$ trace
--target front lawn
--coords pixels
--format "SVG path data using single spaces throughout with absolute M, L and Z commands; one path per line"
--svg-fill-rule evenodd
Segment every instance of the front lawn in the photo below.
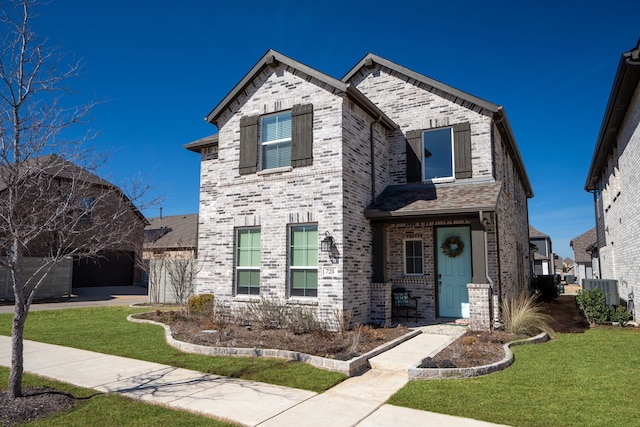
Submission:
M 176 426 L 191 426 L 232 427 L 236 425 L 183 411 L 145 403 L 115 394 L 105 394 L 59 382 L 49 380 L 36 376 L 25 374 L 23 380 L 23 387 L 28 388 L 50 388 L 61 392 L 70 394 L 78 400 L 74 409 L 67 412 L 52 415 L 46 418 L 31 422 L 28 426 L 85 426 L 89 425 L 122 426 L 142 426 L 155 427 L 159 425 Z M 0 367 L 0 384 L 8 384 L 9 368 Z M 7 388 L 0 386 L 0 391 Z
M 623 426 L 640 425 L 640 406 L 637 402 L 640 391 L 640 328 L 598 327 L 581 334 L 559 334 L 557 339 L 543 344 L 517 346 L 512 348 L 516 359 L 514 364 L 506 370 L 483 377 L 455 380 L 425 380 L 413 381 L 391 397 L 389 404 L 478 419 L 498 423 L 519 426 Z
M 26 339 L 149 361 L 202 372 L 286 386 L 318 392 L 322 392 L 347 378 L 343 374 L 324 371 L 299 362 L 292 362 L 279 359 L 239 357 L 207 356 L 184 353 L 168 345 L 165 340 L 163 327 L 154 325 L 134 323 L 125 320 L 129 314 L 142 312 L 150 310 L 145 309 L 118 306 L 39 311 L 29 313 L 25 329 Z M 0 334 L 11 336 L 12 314 L 0 314 Z

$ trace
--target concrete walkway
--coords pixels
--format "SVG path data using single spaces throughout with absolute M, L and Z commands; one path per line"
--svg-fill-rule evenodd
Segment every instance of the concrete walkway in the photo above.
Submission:
M 25 370 L 31 373 L 102 392 L 116 393 L 151 403 L 203 414 L 249 426 L 347 426 L 370 427 L 393 426 L 491 426 L 496 424 L 388 405 L 385 401 L 408 382 L 407 368 L 414 366 L 424 357 L 434 354 L 454 339 L 456 335 L 444 335 L 441 330 L 429 333 L 428 326 L 424 333 L 371 360 L 373 369 L 360 376 L 350 378 L 322 394 L 279 386 L 206 374 L 154 363 L 32 341 L 25 341 Z M 0 366 L 10 366 L 10 337 L 0 335 Z M 463 328 L 451 327 L 463 332 Z

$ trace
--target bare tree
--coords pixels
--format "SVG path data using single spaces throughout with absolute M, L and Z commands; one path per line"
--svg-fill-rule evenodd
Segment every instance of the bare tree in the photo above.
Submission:
M 67 138 L 69 128 L 82 123 L 93 104 L 72 107 L 66 106 L 68 89 L 65 85 L 69 78 L 76 77 L 80 69 L 77 63 L 68 65 L 65 59 L 32 32 L 31 25 L 36 0 L 10 0 L 0 12 L 0 141 L 0 266 L 8 269 L 12 282 L 15 306 L 12 328 L 12 355 L 8 394 L 10 398 L 22 396 L 23 355 L 23 332 L 29 310 L 38 288 L 55 266 L 67 257 L 92 257 L 121 248 L 134 248 L 142 236 L 144 219 L 134 205 L 146 188 L 135 183 L 124 191 L 97 176 L 96 171 L 105 158 L 82 148 L 89 135 L 72 140 Z M 38 270 L 30 276 L 24 272 L 25 260 L 30 257 L 42 258 Z
M 198 260 L 196 259 L 180 258 L 173 258 L 165 260 L 165 262 L 168 276 L 170 280 L 173 289 L 173 293 L 176 303 L 182 306 L 186 304 L 194 292 L 194 281 L 199 271 Z

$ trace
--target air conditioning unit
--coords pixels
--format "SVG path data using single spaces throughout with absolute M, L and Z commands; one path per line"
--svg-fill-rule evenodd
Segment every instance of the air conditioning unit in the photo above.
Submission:
M 620 303 L 618 292 L 617 280 L 607 279 L 582 279 L 582 287 L 585 292 L 591 289 L 596 288 L 601 289 L 607 296 L 607 305 L 619 305 Z

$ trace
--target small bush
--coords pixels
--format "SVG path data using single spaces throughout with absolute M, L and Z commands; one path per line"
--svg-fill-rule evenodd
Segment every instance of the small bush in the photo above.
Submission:
M 619 306 L 614 310 L 613 308 L 610 312 L 610 318 L 612 322 L 618 322 L 621 326 L 625 326 L 630 319 L 631 321 L 632 315 L 624 306 Z
M 532 336 L 542 332 L 547 332 L 552 337 L 554 332 L 550 325 L 552 321 L 551 317 L 543 312 L 541 307 L 536 300 L 536 296 L 527 292 L 522 292 L 514 297 L 504 299 L 502 306 L 504 329 L 508 332 L 518 335 Z
M 601 289 L 593 288 L 586 291 L 581 290 L 575 298 L 579 308 L 591 326 L 592 325 L 605 323 L 610 318 L 610 310 L 606 303 L 607 299 L 607 295 Z
M 189 314 L 197 316 L 208 316 L 213 314 L 214 310 L 215 299 L 213 294 L 201 294 L 190 297 L 188 301 L 187 308 Z
M 315 309 L 307 307 L 289 307 L 286 323 L 286 327 L 294 333 L 297 334 L 302 334 L 311 332 L 320 329 L 324 329 L 324 325 L 317 319 Z
M 418 366 L 418 368 L 438 368 L 438 363 L 434 362 L 431 357 L 427 357 L 423 359 L 422 360 L 421 362 Z

